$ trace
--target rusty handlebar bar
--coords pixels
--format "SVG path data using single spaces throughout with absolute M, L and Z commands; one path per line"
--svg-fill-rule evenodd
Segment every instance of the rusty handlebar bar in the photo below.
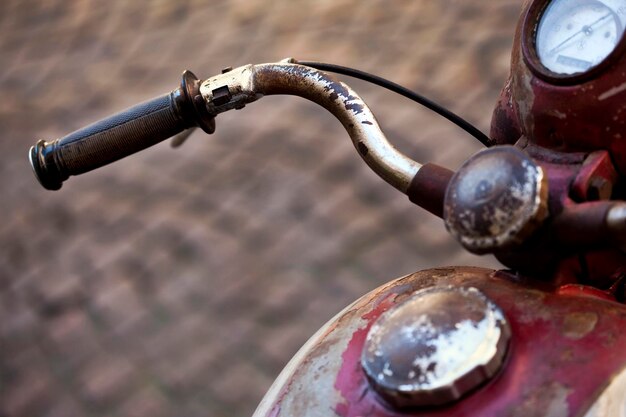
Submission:
M 244 66 L 223 73 L 200 82 L 188 71 L 184 72 L 182 85 L 170 93 L 130 108 L 63 137 L 50 142 L 40 141 L 30 149 L 30 162 L 40 183 L 47 189 L 56 190 L 71 176 L 84 173 L 110 163 L 160 142 L 188 128 L 199 125 L 210 134 L 214 128 L 214 117 L 223 112 L 233 109 L 238 109 L 267 95 L 285 94 L 299 96 L 310 100 L 329 110 L 342 124 L 348 132 L 357 151 L 369 166 L 381 177 L 400 191 L 407 193 L 413 179 L 422 166 L 396 149 L 389 143 L 368 106 L 350 87 L 313 68 L 296 64 L 294 60 L 290 59 L 277 63 Z

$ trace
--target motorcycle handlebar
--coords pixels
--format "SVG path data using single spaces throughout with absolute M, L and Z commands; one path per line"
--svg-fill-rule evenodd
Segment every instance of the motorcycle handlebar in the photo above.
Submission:
M 144 149 L 197 124 L 209 134 L 214 130 L 214 118 L 217 114 L 234 109 L 240 109 L 266 95 L 283 94 L 301 96 L 319 104 L 336 116 L 346 129 L 361 157 L 383 179 L 406 194 L 412 180 L 422 165 L 396 150 L 387 140 L 370 110 L 360 97 L 348 86 L 315 69 L 297 64 L 295 60 L 289 59 L 273 64 L 247 65 L 233 70 L 229 68 L 218 75 L 201 82 L 188 71 L 184 72 L 181 87 L 168 94 L 143 103 L 52 142 L 40 141 L 31 148 L 29 156 L 34 171 L 40 183 L 47 189 L 57 190 L 69 176 L 81 174 L 110 163 Z

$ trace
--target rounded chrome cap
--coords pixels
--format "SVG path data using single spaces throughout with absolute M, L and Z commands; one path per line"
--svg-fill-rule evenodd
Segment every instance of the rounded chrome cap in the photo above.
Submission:
M 468 159 L 450 181 L 447 190 L 444 203 L 444 219 L 447 229 L 467 249 L 476 253 L 491 252 L 521 243 L 539 227 L 548 215 L 548 185 L 542 169 L 524 152 L 512 146 L 497 146 L 481 152 Z
M 392 405 L 399 408 L 440 405 L 454 401 L 491 378 L 501 366 L 504 360 L 511 333 L 510 328 L 501 310 L 476 288 L 434 287 L 417 292 L 379 317 L 368 333 L 361 359 L 361 364 L 373 388 Z

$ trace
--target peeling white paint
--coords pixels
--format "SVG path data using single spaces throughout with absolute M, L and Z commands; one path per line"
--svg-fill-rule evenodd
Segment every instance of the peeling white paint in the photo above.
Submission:
M 424 345 L 433 348 L 434 354 L 425 356 L 420 354 L 414 358 L 412 364 L 417 372 L 412 373 L 419 375 L 418 380 L 407 385 L 406 389 L 412 391 L 417 387 L 430 389 L 434 386 L 444 386 L 451 385 L 458 379 L 459 375 L 470 371 L 477 364 L 467 358 L 477 358 L 490 352 L 479 352 L 488 347 L 484 345 L 486 333 L 494 331 L 493 337 L 497 340 L 500 336 L 500 329 L 496 327 L 492 329 L 493 323 L 490 316 L 485 316 L 481 321 L 465 320 L 458 323 L 453 331 L 442 333 L 434 326 L 428 317 L 422 316 L 415 324 L 414 337 L 422 341 Z
M 614 96 L 625 91 L 626 91 L 626 82 L 618 86 L 612 88 L 606 91 L 598 96 L 598 101 L 602 101 Z
M 407 393 L 426 392 L 444 387 L 452 387 L 463 377 L 479 369 L 486 375 L 493 371 L 494 358 L 501 357 L 502 341 L 508 340 L 509 330 L 502 312 L 480 292 L 474 288 L 454 289 L 447 287 L 436 287 L 415 293 L 411 299 L 387 312 L 372 326 L 367 336 L 366 348 L 370 354 L 377 352 L 381 344 L 392 346 L 388 357 L 377 366 L 378 359 L 365 354 L 364 358 L 376 373 L 376 379 L 386 386 L 393 380 L 397 383 L 396 390 Z M 423 303 L 431 297 L 438 297 L 447 293 L 454 294 L 465 302 L 471 301 L 483 305 L 481 310 L 485 313 L 480 319 L 476 317 L 459 320 L 450 327 L 437 324 L 430 312 L 420 312 L 413 309 L 401 308 L 409 303 Z M 397 355 L 404 347 L 410 347 L 409 361 L 404 369 L 404 360 L 397 361 Z M 401 321 L 401 325 L 395 333 L 388 321 Z M 392 336 L 395 342 L 389 345 L 389 341 Z M 399 351 L 395 353 L 395 346 L 399 347 Z
M 623 369 L 620 374 L 616 376 L 602 393 L 585 415 L 584 417 L 626 417 L 626 369 Z

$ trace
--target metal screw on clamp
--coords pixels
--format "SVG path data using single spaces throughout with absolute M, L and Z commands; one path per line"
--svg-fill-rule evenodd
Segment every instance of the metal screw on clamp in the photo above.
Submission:
M 223 86 L 216 89 L 212 90 L 212 101 L 215 106 L 220 106 L 226 104 L 231 100 L 232 96 L 228 87 L 229 86 Z

